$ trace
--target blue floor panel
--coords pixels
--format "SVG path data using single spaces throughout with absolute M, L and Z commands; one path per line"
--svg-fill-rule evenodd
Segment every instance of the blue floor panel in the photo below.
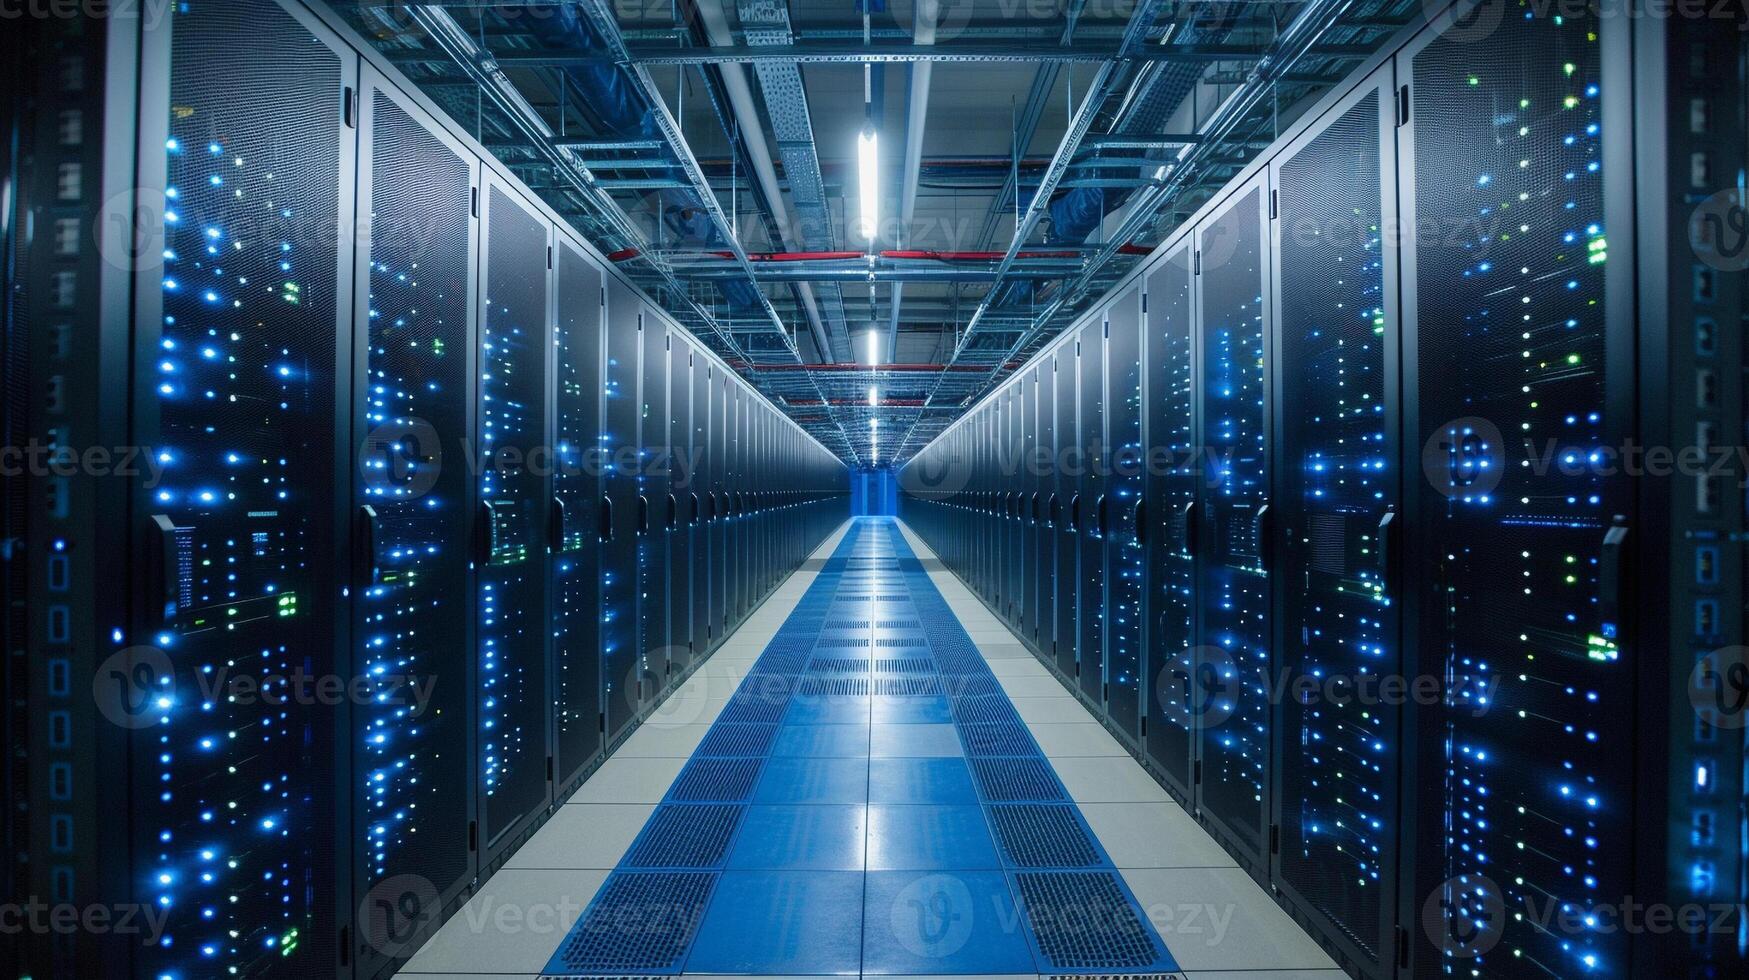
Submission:
M 872 975 L 1035 974 L 1034 958 L 1020 922 L 1008 880 L 999 872 L 870 872 L 867 877 L 863 929 L 863 973 Z
M 803 872 L 733 871 L 722 874 L 686 964 L 687 972 L 807 976 L 860 973 L 864 877 L 862 872 Z
M 797 975 L 1146 974 L 1178 969 L 976 648 L 890 519 L 858 519 L 761 656 L 614 872 L 548 964 L 544 977 L 652 976 L 681 974 Z
M 868 791 L 868 802 L 872 804 L 977 804 L 979 800 L 970 771 L 963 760 L 955 758 L 882 758 L 870 760 Z

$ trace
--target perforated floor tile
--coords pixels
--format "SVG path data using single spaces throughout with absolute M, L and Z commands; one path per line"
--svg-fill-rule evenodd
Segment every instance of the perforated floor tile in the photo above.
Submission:
M 1170 958 L 1144 921 L 1114 871 L 1066 872 L 1024 872 L 1014 875 L 1023 914 L 1030 925 L 1042 971 L 1080 972 L 1098 970 L 1148 972 L 1173 969 Z

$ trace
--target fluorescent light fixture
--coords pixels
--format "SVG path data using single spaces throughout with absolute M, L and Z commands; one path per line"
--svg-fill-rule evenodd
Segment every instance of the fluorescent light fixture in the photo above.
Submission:
M 867 361 L 872 366 L 878 366 L 880 362 L 879 353 L 880 336 L 878 331 L 870 330 L 867 334 Z
M 862 237 L 870 242 L 874 241 L 878 220 L 879 176 L 878 171 L 878 135 L 870 124 L 864 127 L 858 135 L 857 151 L 860 199 L 859 230 Z
M 878 388 L 870 385 L 867 396 L 868 404 L 872 407 L 878 407 L 879 397 L 878 392 Z

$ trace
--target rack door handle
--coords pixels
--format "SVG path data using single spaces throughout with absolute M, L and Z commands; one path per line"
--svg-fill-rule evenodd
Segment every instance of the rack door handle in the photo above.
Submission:
M 649 502 L 645 496 L 640 495 L 636 498 L 638 503 L 637 516 L 637 533 L 641 535 L 648 533 L 650 525 Z
M 358 532 L 355 541 L 355 552 L 354 557 L 355 579 L 363 588 L 377 583 L 380 573 L 376 555 L 378 535 L 378 515 L 373 505 L 360 505 L 358 513 Z
M 614 514 L 614 508 L 612 498 L 604 494 L 600 498 L 598 537 L 602 542 L 610 542 L 615 539 Z
M 475 565 L 483 566 L 489 563 L 492 556 L 492 544 L 495 530 L 496 508 L 492 501 L 482 499 L 480 503 L 475 530 Z
M 550 550 L 554 553 L 564 550 L 566 519 L 566 507 L 563 499 L 556 495 L 552 498 L 548 526 L 548 541 Z
M 1397 515 L 1395 509 L 1387 512 L 1381 517 L 1377 527 L 1378 539 L 1377 545 L 1380 569 L 1382 575 L 1388 576 L 1394 565 L 1394 550 L 1396 543 L 1395 527 Z
M 180 595 L 177 583 L 179 576 L 176 541 L 176 528 L 174 522 L 168 515 L 156 514 L 150 517 L 148 547 L 151 552 L 150 568 L 154 580 L 149 594 L 153 597 L 154 606 L 153 613 L 162 625 L 167 626 L 174 621 L 179 605 Z
M 1599 612 L 1602 631 L 1607 639 L 1614 639 L 1619 632 L 1619 622 L 1622 594 L 1622 570 L 1623 554 L 1629 530 L 1622 517 L 1617 516 L 1615 523 L 1606 531 L 1601 548 L 1599 572 Z

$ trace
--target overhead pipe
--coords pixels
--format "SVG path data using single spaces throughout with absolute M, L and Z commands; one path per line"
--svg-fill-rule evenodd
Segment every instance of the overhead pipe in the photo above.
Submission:
M 922 167 L 922 153 L 932 76 L 933 62 L 925 60 L 911 65 L 898 231 L 900 246 L 908 245 Z M 914 6 L 913 43 L 919 46 L 934 46 L 940 0 L 916 0 Z M 904 283 L 893 283 L 884 361 L 896 358 Z

